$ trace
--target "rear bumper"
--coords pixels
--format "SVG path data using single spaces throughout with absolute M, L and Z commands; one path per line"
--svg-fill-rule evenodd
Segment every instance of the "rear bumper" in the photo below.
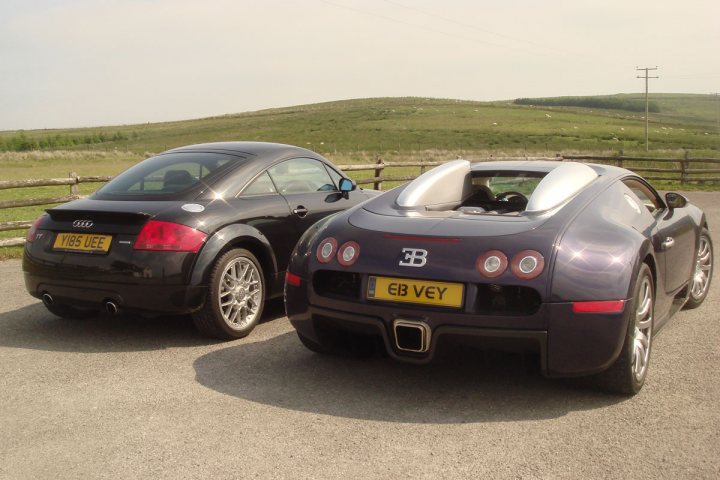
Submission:
M 149 312 L 161 314 L 180 314 L 191 313 L 201 308 L 205 301 L 207 290 L 206 286 L 199 286 L 144 284 L 86 282 L 75 280 L 69 280 L 31 274 L 25 271 L 24 276 L 27 291 L 36 298 L 41 298 L 44 293 L 49 293 L 57 302 L 69 305 L 90 308 L 102 308 L 105 302 L 110 300 L 116 303 L 120 309 L 128 311 Z
M 415 363 L 430 363 L 441 347 L 452 340 L 488 348 L 539 353 L 542 373 L 550 377 L 567 377 L 593 374 L 607 369 L 619 355 L 627 329 L 628 313 L 596 314 L 574 314 L 571 303 L 544 303 L 533 316 L 512 316 L 505 317 L 470 314 L 461 312 L 451 313 L 435 310 L 424 310 L 403 305 L 361 301 L 353 302 L 323 297 L 311 292 L 309 297 L 307 284 L 303 281 L 299 287 L 286 286 L 286 311 L 292 324 L 303 336 L 320 343 L 328 328 L 357 334 L 370 335 L 380 338 L 389 355 L 399 361 Z M 399 350 L 392 322 L 399 319 L 420 322 L 429 327 L 430 339 L 427 351 L 420 353 Z

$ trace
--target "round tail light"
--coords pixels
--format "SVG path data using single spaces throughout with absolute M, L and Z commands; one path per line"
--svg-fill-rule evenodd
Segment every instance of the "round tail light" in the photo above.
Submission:
M 337 240 L 331 237 L 328 237 L 320 242 L 317 248 L 316 253 L 316 257 L 319 262 L 324 264 L 330 262 L 335 254 L 337 250 Z
M 502 252 L 498 250 L 490 250 L 479 256 L 476 261 L 476 268 L 485 278 L 495 278 L 504 273 L 508 265 L 508 260 L 506 255 Z
M 544 268 L 544 257 L 539 252 L 532 250 L 523 250 L 514 256 L 511 263 L 511 269 L 514 275 L 520 279 L 527 280 L 535 278 L 541 274 Z
M 341 245 L 339 249 L 338 248 L 337 259 L 339 264 L 346 267 L 353 265 L 359 257 L 360 249 L 359 245 L 353 241 L 348 241 Z

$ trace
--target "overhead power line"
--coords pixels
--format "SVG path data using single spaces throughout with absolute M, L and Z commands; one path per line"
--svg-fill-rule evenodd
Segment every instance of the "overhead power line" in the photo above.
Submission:
M 383 0 L 387 3 L 403 8 L 421 13 L 428 16 L 432 17 L 467 28 L 471 29 L 498 37 L 522 43 L 543 49 L 566 54 L 577 55 L 579 52 L 573 52 L 517 37 L 493 31 L 467 22 L 463 22 L 440 14 L 435 12 L 419 8 L 415 6 L 405 4 L 391 0 Z
M 462 35 L 455 31 L 448 31 L 411 22 L 388 15 L 365 10 L 360 8 L 329 0 L 318 0 L 321 2 L 331 6 L 351 11 L 367 16 L 378 18 L 429 32 L 439 33 L 445 36 L 454 38 L 469 42 L 501 48 L 505 49 L 532 52 L 527 46 L 515 45 L 510 45 L 505 42 L 501 43 L 481 39 L 466 35 Z M 567 54 L 574 54 L 571 52 L 565 51 L 520 39 L 478 28 L 470 26 L 472 28 L 517 42 L 522 42 L 536 47 L 535 52 L 539 47 L 548 50 L 553 50 Z M 461 25 L 469 26 L 448 18 L 439 16 L 431 12 L 394 2 L 387 2 L 397 6 L 417 11 L 426 15 L 435 17 L 443 20 Z
M 416 24 L 389 16 L 367 11 L 357 8 L 327 0 L 318 0 L 321 2 L 335 7 L 344 9 L 365 15 L 378 18 L 416 28 L 441 34 L 450 37 L 458 38 L 462 40 L 487 45 L 504 48 L 515 48 L 496 43 L 477 39 L 438 29 Z

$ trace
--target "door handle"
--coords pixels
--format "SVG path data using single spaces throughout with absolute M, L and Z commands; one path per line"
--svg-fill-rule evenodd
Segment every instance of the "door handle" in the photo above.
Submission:
M 308 209 L 301 205 L 298 206 L 292 210 L 292 213 L 302 218 L 306 216 L 308 212 Z
M 661 244 L 661 245 L 665 250 L 669 249 L 673 247 L 675 242 L 673 238 L 671 237 L 666 237 L 666 238 Z

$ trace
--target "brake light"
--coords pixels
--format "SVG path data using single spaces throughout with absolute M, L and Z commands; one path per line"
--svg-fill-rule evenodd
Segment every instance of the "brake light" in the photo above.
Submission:
M 169 222 L 151 220 L 146 223 L 136 239 L 133 248 L 137 250 L 169 251 L 186 252 L 196 252 L 200 249 L 207 237 L 208 234 L 185 225 Z
M 332 237 L 328 237 L 321 242 L 318 246 L 316 252 L 316 257 L 319 262 L 324 264 L 330 262 L 336 252 L 337 248 L 337 243 L 336 239 Z
M 506 269 L 508 265 L 507 256 L 502 252 L 498 250 L 490 250 L 478 257 L 476 261 L 476 269 L 484 276 L 488 278 L 494 278 L 500 276 Z
M 573 302 L 573 313 L 618 313 L 623 311 L 624 309 L 625 300 L 612 300 L 610 301 L 593 301 Z
M 360 250 L 359 244 L 353 241 L 347 241 L 338 249 L 337 258 L 338 263 L 344 267 L 348 267 L 354 264 L 357 260 L 359 256 Z
M 45 212 L 36 219 L 28 230 L 26 236 L 26 242 L 31 243 L 35 241 L 37 237 L 37 231 L 41 222 L 47 215 Z
M 544 257 L 539 252 L 532 250 L 525 250 L 516 254 L 513 258 L 511 264 L 511 269 L 514 275 L 520 279 L 527 280 L 535 278 L 541 274 L 544 268 Z

